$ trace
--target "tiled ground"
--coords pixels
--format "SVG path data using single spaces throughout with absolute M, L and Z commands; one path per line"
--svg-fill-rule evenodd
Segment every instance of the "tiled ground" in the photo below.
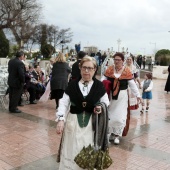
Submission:
M 57 170 L 58 165 L 55 160 L 58 146 L 59 146 L 60 136 L 57 136 L 55 132 L 55 102 L 50 100 L 46 103 L 39 103 L 36 105 L 27 105 L 19 108 L 24 112 L 20 114 L 11 114 L 4 110 L 0 109 L 0 170 Z M 139 110 L 131 112 L 131 119 L 130 130 L 127 136 L 121 139 L 121 143 L 118 147 L 110 143 L 110 155 L 114 161 L 113 165 L 108 170 L 158 170 L 170 170 L 170 94 L 163 93 L 165 82 L 165 80 L 154 80 L 153 99 L 150 106 L 149 112 L 142 115 L 141 116 Z

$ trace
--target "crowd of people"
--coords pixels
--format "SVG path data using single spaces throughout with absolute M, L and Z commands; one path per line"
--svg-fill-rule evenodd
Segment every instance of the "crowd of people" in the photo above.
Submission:
M 151 71 L 152 71 L 153 66 L 154 64 L 154 60 L 153 62 L 152 57 L 146 57 L 148 58 L 144 57 L 146 56 L 138 55 L 136 59 L 138 66 L 139 64 L 140 69 L 145 69 L 144 70 L 146 69 L 146 64 L 148 66 L 148 70 Z M 143 68 L 142 67 L 143 65 Z
M 9 93 L 9 111 L 12 113 L 19 113 L 22 111 L 18 109 L 18 106 L 23 106 L 22 101 L 22 94 L 26 92 L 30 93 L 29 94 L 29 104 L 37 104 L 36 100 L 39 100 L 45 90 L 45 82 L 44 84 L 45 78 L 45 73 L 42 71 L 40 66 L 36 64 L 33 65 L 26 63 L 25 58 L 24 52 L 22 51 L 20 51 L 16 53 L 16 57 L 12 59 L 8 62 L 8 88 L 7 93 Z
M 55 99 L 56 105 L 56 133 L 62 135 L 60 147 L 58 152 L 58 156 L 60 161 L 59 170 L 68 169 L 78 170 L 80 169 L 74 160 L 77 154 L 81 151 L 83 147 L 87 147 L 89 144 L 94 145 L 94 133 L 96 133 L 94 127 L 97 122 L 94 120 L 97 114 L 99 117 L 100 122 L 98 125 L 101 131 L 99 135 L 104 134 L 104 136 L 100 146 L 104 152 L 108 149 L 108 141 L 114 142 L 114 144 L 118 145 L 122 136 L 126 136 L 129 130 L 130 116 L 130 110 L 138 109 L 140 103 L 142 107 L 141 114 L 143 114 L 145 109 L 144 107 L 146 104 L 146 111 L 148 111 L 150 102 L 152 98 L 152 87 L 153 89 L 152 73 L 147 73 L 144 77 L 144 81 L 140 82 L 139 71 L 134 64 L 134 56 L 132 55 L 126 57 L 126 61 L 124 54 L 118 52 L 114 54 L 113 59 L 114 63 L 108 66 L 100 80 L 96 79 L 97 70 L 106 57 L 106 53 L 103 54 L 101 60 L 98 60 L 96 56 L 100 57 L 99 53 L 93 56 L 89 56 L 83 51 L 78 52 L 77 56 L 77 60 L 70 69 L 65 57 L 61 52 L 56 58 L 51 58 L 46 67 L 45 73 L 41 70 L 40 66 L 35 64 L 34 67 L 30 65 L 24 64 L 24 54 L 22 51 L 16 53 L 16 58 L 10 60 L 8 64 L 8 69 L 9 75 L 8 79 L 9 91 L 9 111 L 12 113 L 18 113 L 22 112 L 17 108 L 23 92 L 26 89 L 29 93 L 29 104 L 36 104 L 38 99 L 42 99 L 45 95 L 46 101 L 49 99 Z M 165 91 L 170 91 L 169 86 L 169 76 L 166 84 Z M 107 132 L 102 131 L 103 126 L 108 128 Z M 141 58 L 141 62 L 145 62 L 145 58 Z M 141 97 L 139 89 L 142 89 L 142 97 Z M 106 121 L 101 122 L 105 117 Z M 144 63 L 142 67 L 146 67 Z

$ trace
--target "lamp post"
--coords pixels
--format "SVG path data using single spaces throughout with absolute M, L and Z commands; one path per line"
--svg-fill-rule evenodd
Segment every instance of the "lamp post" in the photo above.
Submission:
M 118 47 L 118 51 L 119 53 L 120 43 L 121 45 L 121 40 L 119 39 L 117 41 Z
M 63 39 L 60 43 L 62 44 L 62 54 L 63 52 L 65 42 Z
M 154 45 L 155 49 L 154 47 L 154 57 L 156 53 L 156 42 L 152 43 L 154 42 L 150 42 L 150 44 Z

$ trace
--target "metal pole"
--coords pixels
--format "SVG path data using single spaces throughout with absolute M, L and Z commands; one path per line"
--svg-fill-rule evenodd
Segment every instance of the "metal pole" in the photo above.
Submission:
M 118 46 L 118 51 L 119 53 L 119 49 L 121 42 L 121 40 L 119 39 L 117 40 Z
M 62 52 L 63 54 L 63 49 L 64 45 L 62 43 Z

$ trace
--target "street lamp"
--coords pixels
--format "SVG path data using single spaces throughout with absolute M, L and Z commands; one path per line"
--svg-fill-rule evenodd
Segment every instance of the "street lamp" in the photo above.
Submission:
M 119 53 L 120 43 L 121 45 L 121 40 L 119 39 L 117 41 L 118 47 L 118 51 Z
M 62 52 L 63 54 L 63 50 L 65 42 L 63 39 L 60 43 L 62 44 Z
M 155 58 L 156 50 L 156 42 L 152 43 L 154 42 L 151 42 L 149 43 L 155 46 L 154 51 L 154 56 Z

